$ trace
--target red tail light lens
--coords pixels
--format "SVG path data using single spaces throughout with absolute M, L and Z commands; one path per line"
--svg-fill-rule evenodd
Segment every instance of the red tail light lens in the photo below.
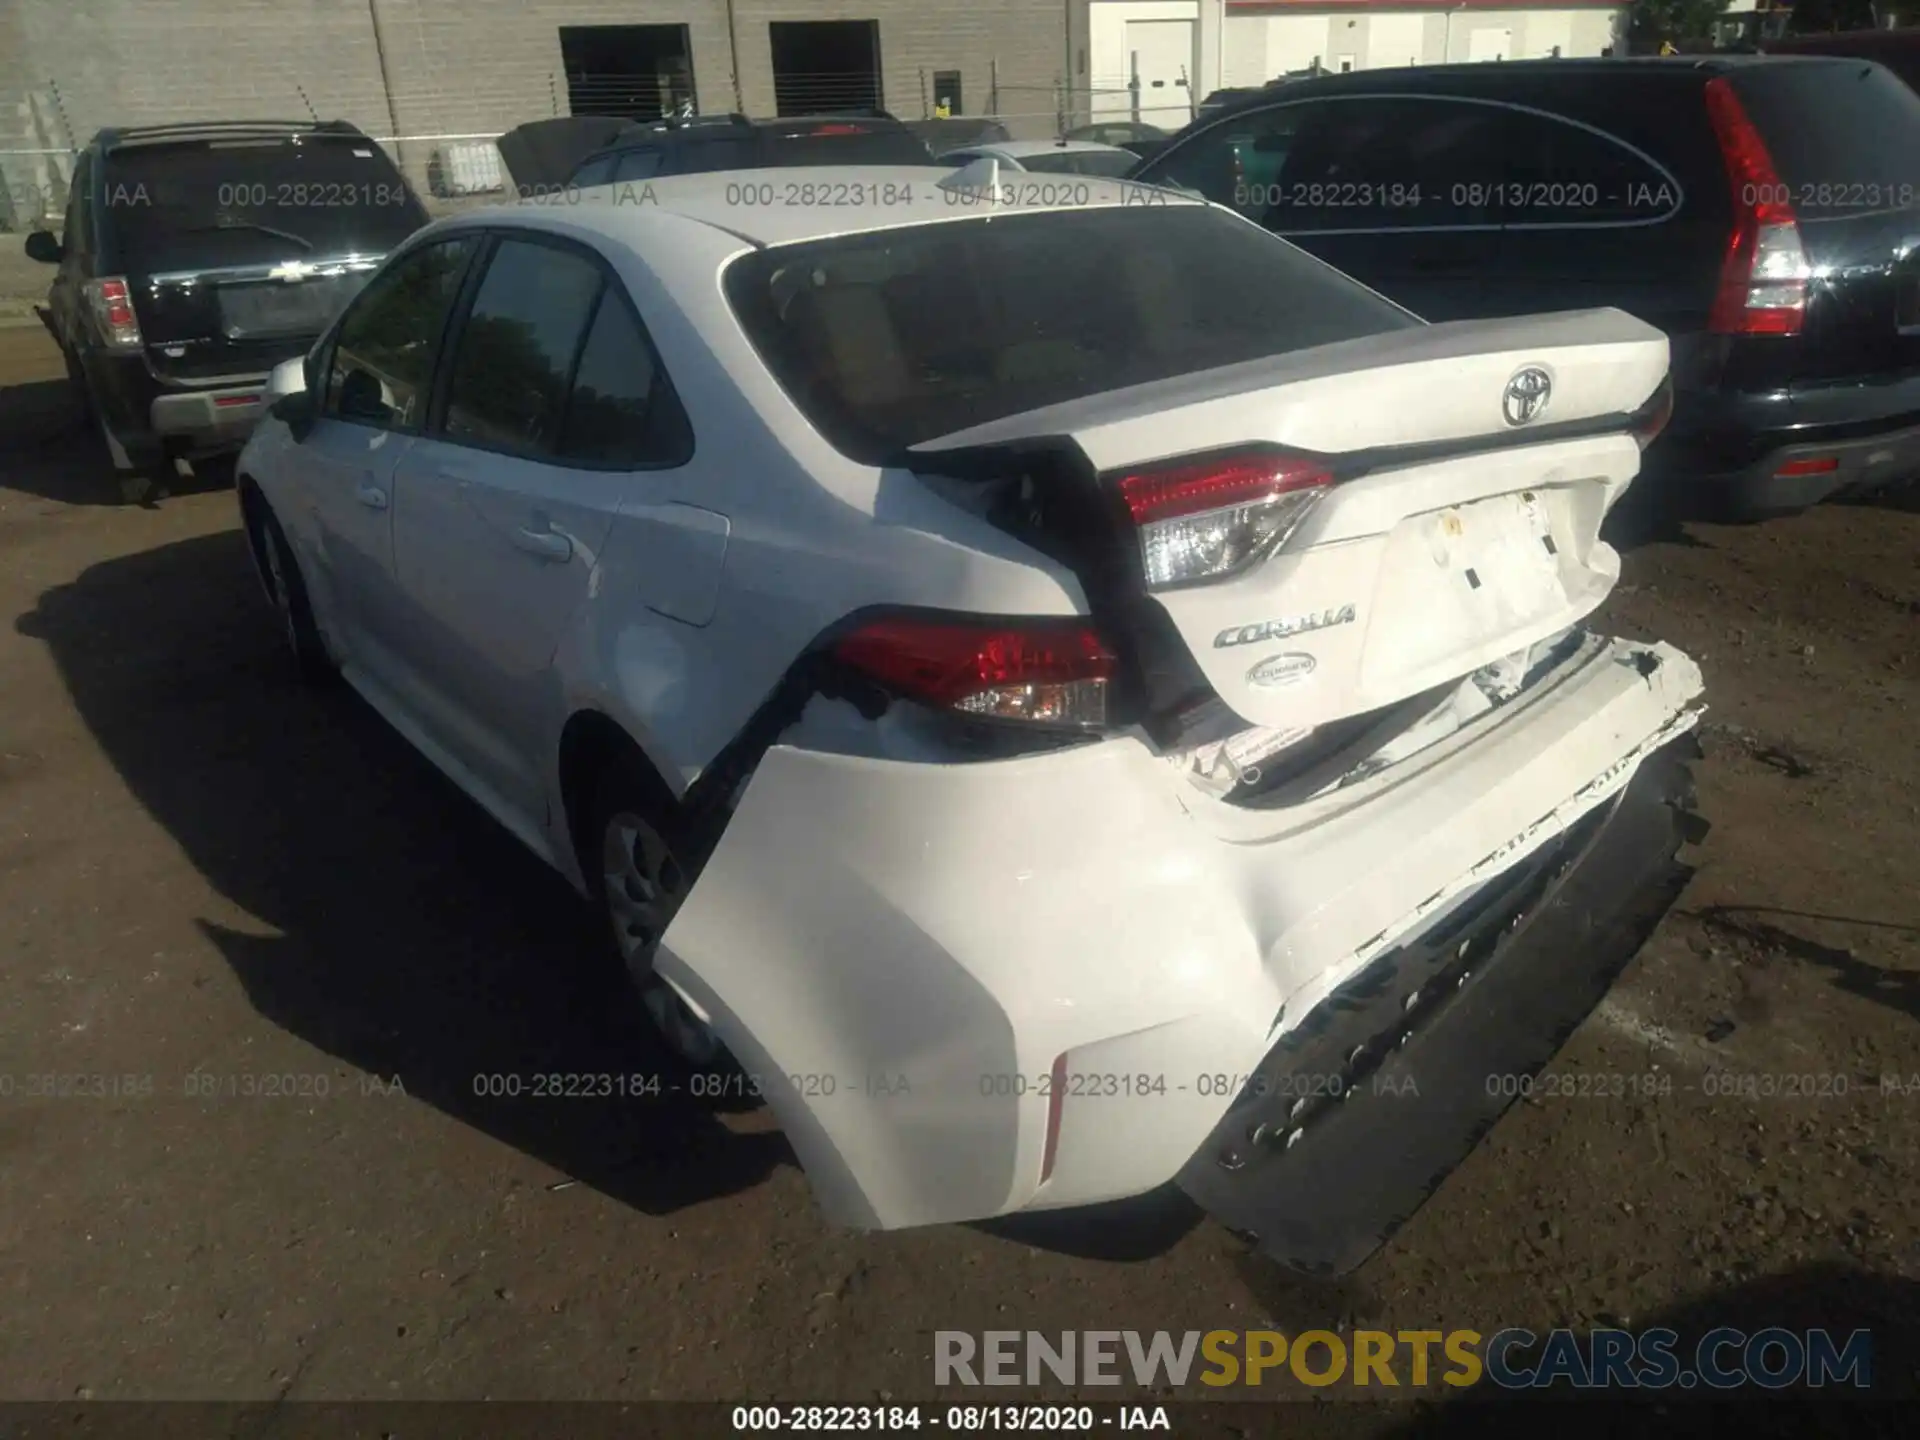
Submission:
M 824 124 L 813 128 L 809 133 L 813 136 L 838 136 L 857 135 L 865 133 L 861 126 L 849 124 Z
M 991 622 L 895 617 L 868 622 L 841 639 L 834 648 L 835 657 L 899 694 L 934 707 L 985 718 L 1097 729 L 1106 723 L 1108 690 L 1116 669 L 1116 658 L 1085 621 L 1053 620 Z
M 1712 332 L 1735 334 L 1797 334 L 1803 325 L 1810 272 L 1787 187 L 1781 181 L 1763 139 L 1747 114 L 1727 76 L 1710 80 L 1705 87 L 1706 104 L 1731 182 L 1734 222 L 1709 323 Z
M 1152 590 L 1223 578 L 1247 567 L 1285 542 L 1332 483 L 1332 476 L 1317 462 L 1300 457 L 1268 452 L 1195 457 L 1122 475 L 1118 488 L 1138 531 L 1147 583 Z
M 1831 473 L 1839 469 L 1839 461 L 1837 457 L 1808 457 L 1787 462 L 1778 467 L 1774 473 L 1775 477 L 1790 477 L 1806 475 Z
M 84 292 L 103 339 L 110 347 L 120 349 L 135 349 L 143 343 L 127 280 L 118 276 L 95 279 L 85 283 Z

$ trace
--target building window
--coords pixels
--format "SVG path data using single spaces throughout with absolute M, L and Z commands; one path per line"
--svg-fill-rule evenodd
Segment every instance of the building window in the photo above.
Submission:
M 954 70 L 934 71 L 933 80 L 933 101 L 934 113 L 942 118 L 964 114 L 962 94 L 962 76 L 960 71 Z

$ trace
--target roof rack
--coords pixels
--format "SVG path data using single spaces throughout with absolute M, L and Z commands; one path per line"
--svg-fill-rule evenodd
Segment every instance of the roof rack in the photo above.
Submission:
M 343 120 L 251 120 L 183 122 L 133 127 L 112 127 L 101 130 L 95 138 L 105 148 L 158 143 L 198 138 L 219 139 L 262 137 L 282 137 L 307 134 L 362 135 L 358 128 Z

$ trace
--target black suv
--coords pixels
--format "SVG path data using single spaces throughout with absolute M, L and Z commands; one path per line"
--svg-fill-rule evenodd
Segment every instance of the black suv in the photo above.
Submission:
M 1672 343 L 1675 414 L 1644 467 L 1684 512 L 1748 519 L 1792 512 L 1844 491 L 1872 489 L 1920 476 L 1920 99 L 1884 67 L 1858 59 L 1723 57 L 1692 59 L 1565 59 L 1370 71 L 1295 82 L 1271 99 L 1193 129 L 1135 171 L 1135 179 L 1198 191 L 1284 236 L 1432 321 L 1615 306 L 1667 331 Z
M 41 316 L 63 350 L 70 378 L 105 442 L 128 499 L 141 498 L 170 476 L 177 462 L 240 448 L 260 411 L 263 384 L 275 364 L 303 353 L 386 254 L 430 217 L 381 147 L 345 122 L 211 122 L 101 131 L 77 158 L 61 236 L 37 231 L 25 243 L 30 257 L 60 266 Z
M 731 116 L 639 123 L 617 135 L 571 170 L 568 187 L 585 187 L 694 173 L 807 166 L 932 165 L 935 160 L 925 141 L 892 117 L 863 115 L 760 120 Z

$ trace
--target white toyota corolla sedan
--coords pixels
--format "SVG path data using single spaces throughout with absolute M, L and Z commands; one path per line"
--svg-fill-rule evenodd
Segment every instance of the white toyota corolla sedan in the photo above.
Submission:
M 1620 572 L 1599 531 L 1668 407 L 1664 336 L 1613 309 L 1431 326 L 1227 210 L 1117 181 L 998 176 L 987 162 L 955 175 L 929 169 L 723 173 L 466 214 L 430 225 L 391 257 L 307 357 L 276 372 L 276 401 L 240 460 L 238 497 L 261 577 L 304 670 L 345 680 L 501 823 L 604 910 L 613 944 L 683 1066 L 720 1068 L 765 1095 L 833 1220 L 883 1229 L 1081 1206 L 1175 1184 L 1282 1261 L 1336 1271 L 1358 1262 L 1409 1215 L 1589 1011 L 1677 894 L 1698 834 L 1688 766 L 1702 682 L 1684 654 L 1584 628 Z

